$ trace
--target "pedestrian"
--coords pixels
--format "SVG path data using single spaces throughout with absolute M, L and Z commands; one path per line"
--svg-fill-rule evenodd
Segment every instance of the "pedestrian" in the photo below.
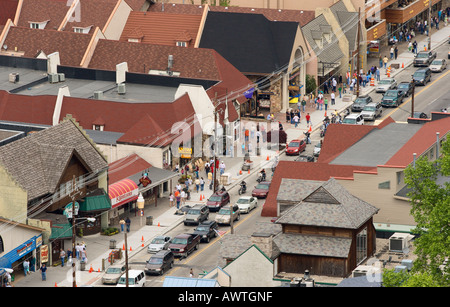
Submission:
M 311 118 L 309 113 L 307 113 L 305 117 L 306 119 L 307 125 L 311 124 L 310 123 L 310 118 Z
M 173 193 L 170 193 L 169 200 L 169 207 L 172 207 L 174 204 L 174 197 Z
M 181 199 L 180 192 L 177 192 L 179 193 L 174 196 L 176 197 L 177 209 L 181 208 L 180 207 L 180 203 Z
M 63 249 L 60 249 L 60 256 L 61 262 L 61 266 L 64 267 L 64 262 L 66 253 L 65 252 Z
M 381 69 L 377 68 L 376 73 L 377 81 L 380 81 L 380 70 Z
M 199 178 L 197 178 L 194 183 L 195 183 L 197 194 L 199 192 L 200 188 L 200 182 Z
M 121 227 L 121 232 L 124 232 L 125 222 L 126 221 L 122 218 L 119 222 L 119 223 Z M 79 254 L 78 254 L 80 250 L 78 248 L 77 253 L 77 259 L 79 259 Z
M 72 252 L 69 248 L 66 253 L 67 261 L 67 263 L 71 264 L 72 262 Z
M 397 46 L 395 46 L 394 53 L 395 56 L 395 60 L 397 60 L 398 54 L 398 50 Z
M 301 102 L 302 110 L 302 112 L 305 112 L 306 104 L 306 100 L 304 96 Z
M 289 110 L 286 110 L 286 122 L 287 124 L 290 120 L 290 114 Z
M 294 116 L 294 120 L 295 128 L 297 128 L 299 122 L 299 118 L 297 114 Z
M 331 94 L 331 105 L 335 105 L 335 94 L 333 91 Z
M 200 182 L 201 191 L 204 191 L 204 186 L 205 182 L 203 178 L 204 177 L 201 177 Z
M 220 175 L 221 175 L 225 172 L 225 168 L 226 168 L 225 164 L 222 160 L 219 166 L 220 171 Z
M 394 49 L 392 46 L 390 49 L 390 58 L 393 59 L 394 59 Z
M 29 272 L 30 267 L 30 263 L 26 258 L 23 263 L 24 272 L 25 276 L 27 276 Z
M 328 101 L 328 100 L 326 97 L 324 100 L 325 111 L 327 111 Z
M 342 88 L 340 85 L 338 89 L 339 93 L 339 98 L 342 98 Z
M 186 199 L 186 192 L 183 190 L 185 189 L 183 189 L 180 194 L 181 200 L 181 202 L 184 206 Z
M 131 219 L 130 221 L 129 217 L 127 217 L 126 222 L 125 220 L 126 224 L 127 232 L 130 232 Z
M 87 258 L 87 254 L 86 249 L 84 246 L 81 252 L 81 261 L 85 263 L 87 263 L 88 259 Z
M 388 59 L 386 55 L 383 59 L 384 68 L 385 68 L 386 70 L 387 66 Z
M 46 274 L 47 268 L 45 263 L 44 262 L 40 268 L 42 279 L 42 281 L 46 281 Z
M 192 278 L 194 275 L 192 267 L 190 270 L 190 277 Z

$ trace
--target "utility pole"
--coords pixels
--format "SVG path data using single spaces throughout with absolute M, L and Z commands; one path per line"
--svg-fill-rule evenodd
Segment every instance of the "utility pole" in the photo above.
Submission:
M 361 11 L 360 7 L 358 11 L 357 32 L 357 69 L 356 96 L 358 99 L 360 92 L 360 84 L 359 80 L 360 68 L 360 17 Z
M 72 184 L 72 190 L 69 194 L 70 199 L 71 197 L 72 203 L 72 263 L 73 287 L 77 287 L 76 280 L 76 271 L 75 260 L 76 256 L 75 241 L 76 234 L 75 227 L 75 205 L 76 201 L 78 198 L 77 196 L 81 195 L 83 192 L 79 190 L 79 189 L 76 185 L 75 179 L 75 175 L 73 175 Z
M 428 25 L 427 23 L 428 33 L 428 51 L 431 51 L 431 18 L 432 4 L 432 0 L 428 0 L 429 6 Z
M 125 231 L 124 234 L 124 238 L 125 244 L 124 242 L 125 248 L 125 263 L 126 271 L 125 278 L 126 276 L 126 281 L 125 283 L 126 287 L 129 287 L 129 277 L 128 260 L 128 256 L 127 239 L 127 231 Z
M 217 152 L 217 144 L 218 146 L 217 137 L 217 92 L 215 93 L 214 108 L 214 120 L 215 124 L 214 133 L 214 163 L 213 168 L 214 166 L 213 177 L 213 193 L 215 193 L 217 189 L 216 179 L 217 177 Z
M 411 118 L 414 118 L 414 103 L 415 89 L 415 85 L 414 78 L 412 78 L 412 87 L 411 104 Z

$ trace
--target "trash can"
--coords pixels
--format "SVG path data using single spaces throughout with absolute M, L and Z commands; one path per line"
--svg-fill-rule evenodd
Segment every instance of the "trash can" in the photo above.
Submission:
M 114 239 L 110 240 L 110 247 L 108 248 L 112 249 L 115 249 L 116 247 L 116 240 L 112 240 Z
M 146 225 L 152 225 L 153 223 L 153 217 L 151 216 L 147 216 L 146 219 Z
M 86 262 L 82 261 L 80 261 L 80 271 L 85 271 Z

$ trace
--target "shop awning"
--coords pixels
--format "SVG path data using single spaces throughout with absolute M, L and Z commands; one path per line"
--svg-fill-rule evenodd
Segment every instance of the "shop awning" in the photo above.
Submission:
M 109 197 L 111 201 L 111 208 L 114 208 L 138 199 L 139 190 L 137 184 L 133 181 L 129 179 L 124 179 L 109 186 Z
M 95 196 L 89 196 L 84 199 L 80 204 L 80 211 L 85 212 L 92 211 L 107 210 L 111 208 L 111 202 L 107 195 L 97 195 Z

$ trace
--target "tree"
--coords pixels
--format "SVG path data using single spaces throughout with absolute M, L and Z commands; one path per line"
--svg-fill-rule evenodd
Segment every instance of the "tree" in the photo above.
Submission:
M 417 160 L 414 166 L 410 165 L 405 170 L 405 182 L 412 191 L 408 194 L 411 201 L 411 214 L 414 218 L 417 224 L 415 229 L 416 237 L 414 241 L 416 259 L 409 278 L 414 277 L 415 281 L 418 277 L 422 277 L 422 281 L 431 280 L 435 282 L 430 285 L 450 286 L 450 265 L 442 266 L 446 258 L 450 258 L 450 182 L 439 184 L 438 178 L 448 178 L 450 175 L 450 138 L 448 137 L 441 147 L 442 155 L 434 161 L 428 161 L 427 157 L 422 157 Z
M 315 91 L 317 87 L 315 77 L 307 74 L 305 80 L 306 85 L 306 89 L 305 89 L 307 94 Z

